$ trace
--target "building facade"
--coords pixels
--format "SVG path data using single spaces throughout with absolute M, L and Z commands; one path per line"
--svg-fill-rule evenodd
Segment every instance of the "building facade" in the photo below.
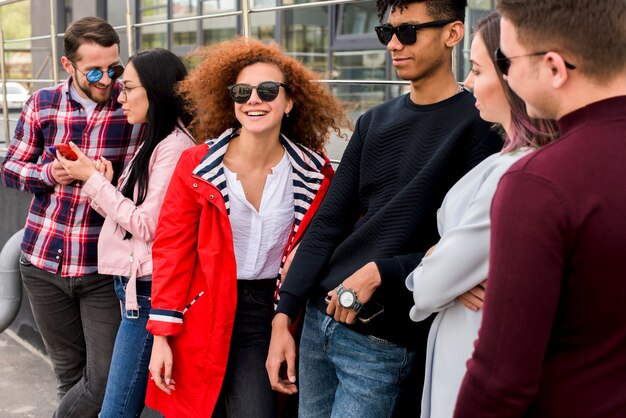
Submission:
M 371 107 L 404 91 L 408 87 L 397 79 L 385 47 L 378 42 L 373 29 L 378 23 L 374 0 L 338 0 L 334 1 L 302 0 L 52 0 L 16 0 L 30 3 L 32 30 L 32 46 L 33 78 L 31 88 L 36 89 L 52 80 L 50 28 L 52 8 L 57 35 L 57 67 L 62 50 L 62 31 L 72 20 L 89 15 L 95 15 L 105 18 L 118 30 L 122 39 L 122 58 L 126 60 L 129 52 L 158 47 L 165 48 L 183 56 L 199 45 L 216 43 L 240 34 L 279 43 L 285 50 L 322 74 L 338 97 L 350 102 L 355 116 Z M 494 8 L 496 0 L 470 0 L 466 15 L 466 27 L 471 28 L 478 18 Z M 468 56 L 470 36 L 466 36 L 464 43 L 455 53 L 455 70 L 459 81 L 463 80 L 469 70 Z

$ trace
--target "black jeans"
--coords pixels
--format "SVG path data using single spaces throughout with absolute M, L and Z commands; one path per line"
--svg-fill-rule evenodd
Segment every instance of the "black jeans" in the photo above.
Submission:
M 20 265 L 24 287 L 28 295 L 35 320 L 53 365 L 58 382 L 59 405 L 53 416 L 60 418 L 89 418 L 98 416 L 105 390 L 112 353 L 118 327 L 120 323 L 120 306 L 114 291 L 112 276 L 94 274 L 78 277 L 62 277 L 58 274 L 52 274 L 32 265 L 21 256 Z
M 213 416 L 215 418 L 276 418 L 275 394 L 271 388 L 265 366 L 271 334 L 271 324 L 274 309 L 273 301 L 276 284 L 276 279 L 263 279 L 259 280 L 238 280 L 238 297 L 235 320 L 226 374 Z

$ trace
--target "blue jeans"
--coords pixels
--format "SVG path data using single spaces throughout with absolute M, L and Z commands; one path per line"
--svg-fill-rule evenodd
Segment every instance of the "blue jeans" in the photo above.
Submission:
M 299 353 L 299 418 L 321 418 L 325 417 L 342 418 L 379 418 L 392 416 L 402 386 L 409 377 L 415 357 L 415 352 L 381 339 L 355 332 L 317 309 L 309 302 L 307 306 Z M 419 397 L 421 393 L 414 393 L 414 397 Z
M 139 417 L 143 411 L 148 377 L 148 369 L 153 341 L 153 336 L 145 329 L 148 319 L 151 306 L 150 298 L 151 290 L 151 281 L 143 281 L 137 280 L 137 299 L 139 306 L 139 318 L 128 317 L 123 309 L 122 321 L 120 325 L 115 343 L 103 405 L 100 415 L 101 418 L 124 417 Z M 123 307 L 125 303 L 127 277 L 114 276 L 115 291 Z

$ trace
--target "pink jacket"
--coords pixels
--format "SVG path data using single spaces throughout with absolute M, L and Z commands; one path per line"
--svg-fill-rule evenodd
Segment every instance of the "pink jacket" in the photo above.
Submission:
M 151 155 L 149 166 L 149 180 L 147 193 L 144 202 L 138 206 L 131 200 L 123 196 L 121 192 L 99 173 L 93 175 L 84 183 L 83 190 L 90 198 L 92 207 L 106 218 L 99 237 L 98 246 L 98 273 L 130 277 L 127 289 L 125 310 L 138 310 L 135 278 L 152 275 L 152 259 L 151 250 L 161 206 L 174 169 L 182 152 L 194 145 L 193 137 L 185 130 L 178 127 L 158 145 Z M 129 164 L 119 179 L 119 189 L 123 185 L 127 177 Z M 134 236 L 128 240 L 123 239 L 127 230 Z

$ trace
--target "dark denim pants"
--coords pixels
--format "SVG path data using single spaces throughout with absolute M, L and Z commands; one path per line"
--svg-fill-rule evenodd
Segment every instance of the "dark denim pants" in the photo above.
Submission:
M 273 302 L 276 283 L 276 279 L 263 279 L 259 280 L 238 280 L 238 297 L 234 327 L 231 342 L 228 363 L 223 385 L 213 414 L 213 418 L 276 418 L 275 395 L 271 388 L 267 372 L 265 368 L 271 334 L 271 324 L 274 308 Z
M 352 330 L 320 311 L 309 302 L 307 306 L 299 353 L 299 418 L 386 418 L 400 415 L 396 412 L 399 394 L 410 378 L 416 356 L 413 351 L 373 336 L 363 335 Z M 416 392 L 412 395 L 418 399 L 422 391 Z M 414 412 L 413 416 L 419 416 L 419 407 Z
M 28 295 L 35 320 L 53 365 L 58 382 L 59 405 L 53 416 L 60 418 L 89 418 L 98 416 L 104 394 L 116 334 L 120 321 L 120 313 L 119 302 L 115 296 L 112 277 L 96 274 L 77 277 L 62 277 L 58 274 L 49 273 L 28 263 L 23 256 L 19 259 L 24 287 Z
M 137 280 L 137 299 L 139 306 L 138 316 L 128 315 L 123 310 L 122 321 L 118 331 L 112 358 L 106 390 L 100 418 L 132 418 L 139 417 L 143 410 L 148 378 L 148 367 L 150 359 L 153 341 L 153 336 L 146 329 L 151 306 L 150 298 L 151 292 L 151 281 Z M 126 299 L 126 286 L 128 282 L 128 277 L 115 276 L 114 280 L 116 293 L 123 307 Z

